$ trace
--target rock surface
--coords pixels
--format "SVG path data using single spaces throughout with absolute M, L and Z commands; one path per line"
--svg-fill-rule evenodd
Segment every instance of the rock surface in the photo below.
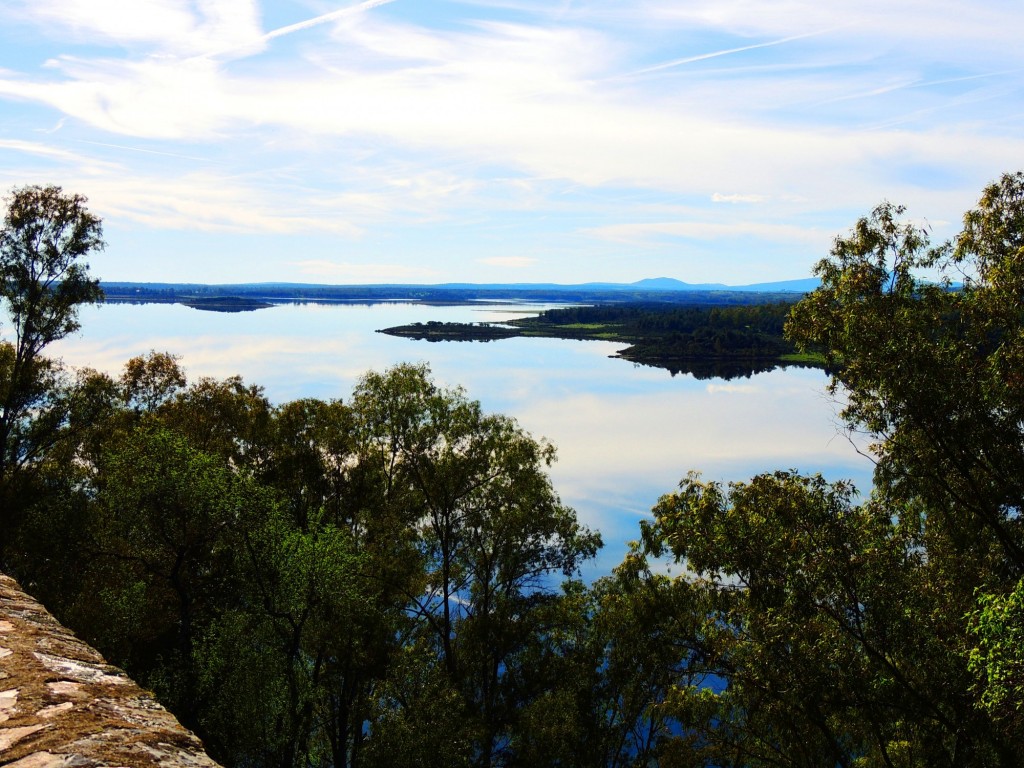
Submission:
M 213 768 L 218 765 L 205 754 L 200 741 L 122 671 L 107 664 L 98 652 L 78 639 L 8 577 L 0 573 L 0 765 L 4 768 L 74 768 L 113 767 Z

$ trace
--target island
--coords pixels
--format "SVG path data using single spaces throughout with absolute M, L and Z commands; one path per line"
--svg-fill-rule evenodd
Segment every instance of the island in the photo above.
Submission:
M 542 337 L 616 342 L 624 346 L 611 356 L 700 378 L 749 376 L 781 366 L 824 366 L 824 358 L 800 353 L 782 333 L 791 305 L 815 287 L 817 280 L 802 280 L 744 286 L 696 285 L 658 277 L 628 284 L 589 283 L 574 285 L 534 284 L 355 285 L 289 284 L 285 283 L 220 285 L 104 282 L 104 301 L 111 303 L 175 303 L 206 311 L 241 312 L 294 303 L 343 304 L 411 303 L 434 306 L 470 305 L 479 302 L 507 304 L 512 308 L 539 303 L 560 305 L 533 316 L 502 322 L 459 323 L 431 321 L 380 329 L 380 333 L 429 342 L 454 341 L 487 342 L 516 337 Z
M 607 305 L 573 306 L 549 309 L 534 316 L 501 322 L 454 323 L 433 321 L 386 328 L 377 332 L 389 335 L 433 342 L 446 341 L 491 341 L 515 337 L 541 337 L 618 342 L 627 346 L 612 355 L 635 363 L 668 369 L 672 374 L 687 373 L 699 378 L 747 376 L 787 365 L 824 367 L 824 358 L 802 353 L 784 335 L 784 328 L 792 303 L 784 300 L 760 304 L 679 306 L 647 303 Z

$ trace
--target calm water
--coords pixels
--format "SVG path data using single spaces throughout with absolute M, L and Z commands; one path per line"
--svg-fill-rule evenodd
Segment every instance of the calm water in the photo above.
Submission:
M 445 307 L 393 304 L 366 306 L 287 305 L 237 314 L 203 312 L 178 305 L 107 305 L 82 311 L 82 331 L 49 349 L 71 366 L 88 366 L 117 375 L 128 358 L 154 350 L 176 353 L 190 377 L 241 375 L 247 382 L 260 384 L 275 403 L 306 396 L 347 400 L 356 380 L 368 369 L 382 370 L 399 362 L 429 362 L 437 382 L 462 386 L 488 410 L 511 415 L 534 436 L 546 438 L 558 447 L 559 460 L 551 472 L 556 489 L 585 523 L 602 531 L 606 546 L 586 575 L 595 576 L 619 562 L 640 521 L 661 494 L 671 491 L 691 468 L 711 479 L 740 481 L 765 470 L 788 469 L 821 473 L 830 479 L 852 479 L 863 489 L 870 487 L 870 462 L 856 451 L 838 425 L 836 404 L 825 394 L 826 375 L 813 369 L 785 369 L 744 379 L 700 381 L 609 357 L 621 345 L 549 339 L 511 339 L 487 343 L 414 341 L 374 333 L 377 329 L 410 322 L 496 320 L 526 314 L 501 305 Z

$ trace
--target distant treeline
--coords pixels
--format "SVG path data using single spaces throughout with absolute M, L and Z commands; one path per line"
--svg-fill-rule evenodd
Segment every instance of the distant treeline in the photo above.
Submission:
M 699 356 L 777 356 L 796 352 L 795 346 L 783 337 L 785 321 L 792 307 L 790 301 L 753 305 L 668 307 L 651 304 L 580 306 L 548 310 L 537 317 L 512 322 L 520 328 L 557 328 L 567 336 L 607 338 L 613 332 L 617 340 L 629 341 L 641 349 L 657 347 L 658 354 L 682 357 Z
M 435 385 L 426 366 L 402 365 L 364 375 L 346 401 L 306 398 L 278 405 L 238 377 L 187 381 L 173 354 L 155 352 L 128 360 L 120 376 L 68 368 L 42 351 L 78 328 L 77 309 L 100 300 L 99 286 L 78 259 L 103 245 L 99 220 L 57 187 L 15 189 L 0 235 L 0 304 L 9 314 L 15 341 L 0 341 L 0 569 L 15 576 L 62 620 L 164 701 L 224 765 L 240 768 L 694 768 L 1024 767 L 1024 316 L 1020 304 L 1024 223 L 1024 171 L 987 187 L 953 242 L 936 246 L 900 207 L 885 202 L 859 221 L 816 267 L 822 286 L 791 308 L 785 331 L 802 350 L 819 350 L 834 368 L 829 391 L 843 393 L 842 423 L 874 444 L 875 488 L 862 497 L 851 484 L 789 469 L 726 484 L 690 472 L 639 521 L 638 535 L 618 567 L 587 585 L 580 567 L 596 555 L 601 539 L 561 502 L 548 474 L 556 449 L 456 389 Z M 547 318 L 547 335 L 684 334 L 688 315 L 622 308 L 618 318 L 585 308 Z M 771 306 L 700 315 L 690 334 L 772 336 Z M 922 268 L 953 277 L 976 275 L 958 292 L 914 276 Z
M 792 292 L 768 292 L 725 290 L 682 290 L 676 291 L 578 286 L 510 286 L 481 284 L 476 286 L 265 284 L 231 284 L 225 285 L 105 282 L 101 285 L 108 303 L 172 303 L 195 304 L 196 300 L 213 298 L 236 298 L 271 303 L 317 302 L 328 303 L 376 303 L 394 301 L 410 301 L 432 304 L 458 304 L 473 301 L 548 302 L 602 304 L 641 303 L 655 305 L 747 305 L 779 300 L 795 300 L 803 294 Z
M 686 372 L 699 378 L 747 376 L 783 364 L 822 365 L 823 359 L 799 354 L 794 344 L 784 337 L 784 325 L 793 305 L 788 300 L 757 304 L 672 306 L 661 303 L 600 304 L 549 309 L 536 316 L 501 323 L 419 323 L 386 329 L 383 333 L 430 341 L 488 341 L 517 336 L 535 336 L 571 339 L 612 341 L 630 345 L 615 355 L 637 363 L 665 368 L 674 373 Z
M 754 305 L 669 307 L 648 304 L 621 306 L 581 306 L 548 310 L 536 318 L 513 321 L 521 329 L 555 329 L 560 337 L 616 340 L 631 344 L 617 355 L 635 362 L 667 368 L 674 373 L 683 371 L 698 375 L 747 375 L 756 371 L 769 369 L 781 362 L 817 363 L 812 357 L 798 356 L 796 346 L 784 336 L 785 322 L 793 306 L 791 302 L 776 301 Z

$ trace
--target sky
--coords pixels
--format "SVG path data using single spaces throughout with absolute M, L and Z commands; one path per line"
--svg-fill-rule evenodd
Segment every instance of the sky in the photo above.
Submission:
M 985 185 L 1024 166 L 1024 4 L 1017 0 L 828 0 L 461 0 L 372 0 L 345 3 L 315 0 L 5 0 L 0 5 L 0 190 L 48 183 L 87 196 L 89 208 L 103 219 L 107 249 L 90 257 L 91 272 L 105 280 L 156 282 L 442 283 L 447 282 L 630 282 L 654 276 L 733 285 L 807 277 L 834 240 L 884 199 L 900 204 L 940 242 L 952 236 Z

